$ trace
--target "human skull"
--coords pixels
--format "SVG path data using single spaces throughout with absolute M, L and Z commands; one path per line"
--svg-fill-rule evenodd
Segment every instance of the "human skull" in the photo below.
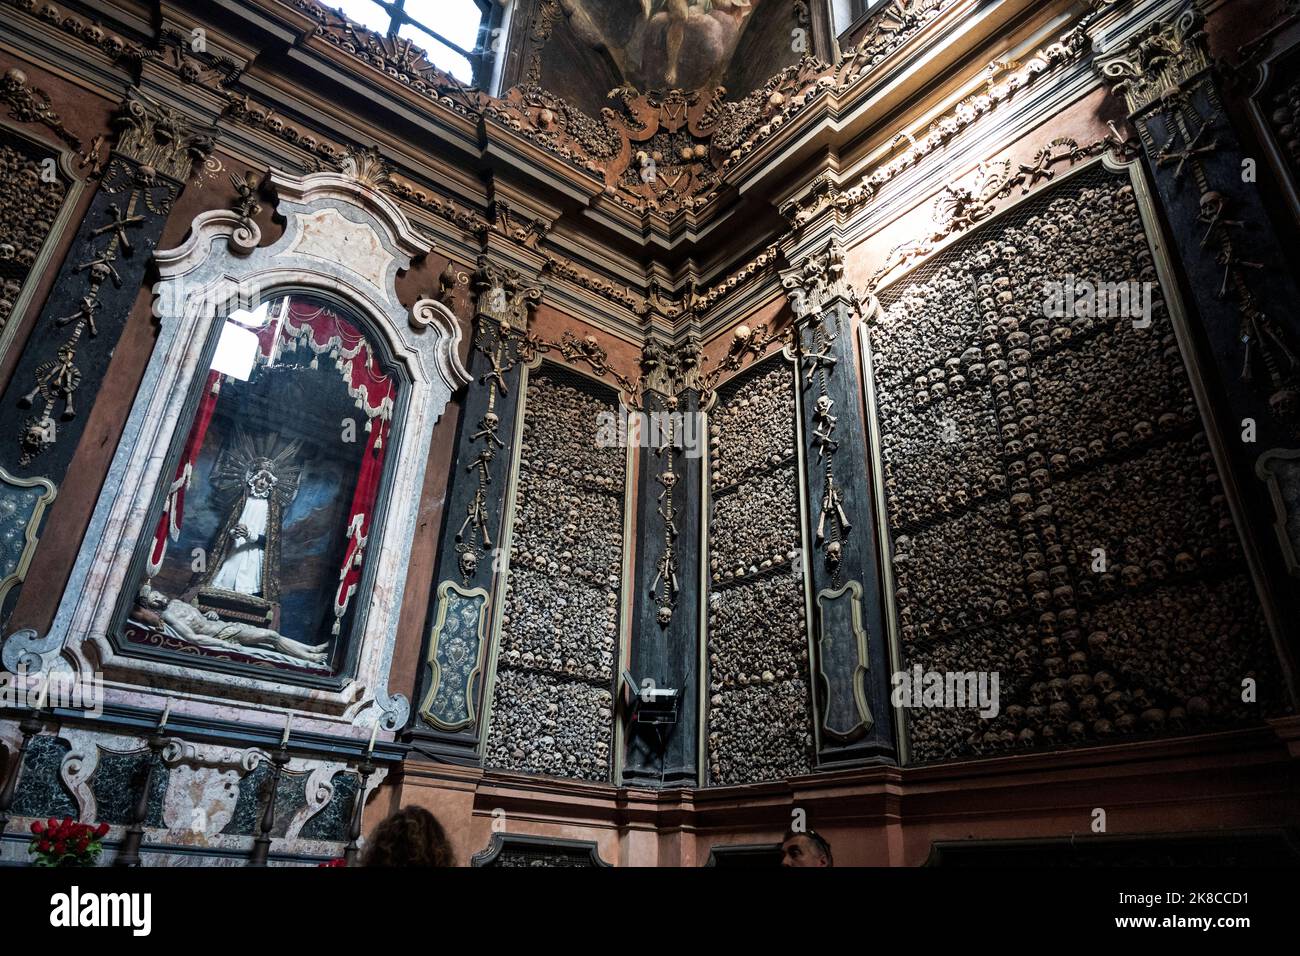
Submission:
M 459 565 L 462 577 L 467 579 L 473 576 L 477 570 L 478 562 L 478 554 L 473 550 L 468 549 L 461 552 L 459 559 Z
M 1202 194 L 1199 200 L 1199 205 L 1204 216 L 1208 219 L 1212 219 L 1221 214 L 1225 204 L 1225 200 L 1222 194 L 1213 190 L 1209 190 Z

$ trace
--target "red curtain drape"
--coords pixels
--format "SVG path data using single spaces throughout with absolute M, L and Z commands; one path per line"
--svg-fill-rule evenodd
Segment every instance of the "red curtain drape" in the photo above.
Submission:
M 147 573 L 150 578 L 160 570 L 166 552 L 168 540 L 177 540 L 183 519 L 185 494 L 192 480 L 193 469 L 202 446 L 215 409 L 220 390 L 223 375 L 216 371 L 209 371 L 198 409 L 173 480 L 169 488 L 163 511 L 156 529 L 148 561 Z
M 362 333 L 353 325 L 329 309 L 306 302 L 291 300 L 280 325 L 279 340 L 282 350 L 291 352 L 303 347 L 314 353 L 309 366 L 317 368 L 322 354 L 332 360 L 356 405 L 367 416 L 367 424 L 376 419 L 390 420 L 396 395 L 395 384 L 383 373 Z M 269 361 L 277 323 L 273 321 L 259 333 L 263 361 Z
M 333 633 L 338 634 L 353 595 L 359 585 L 370 528 L 383 470 L 385 454 L 384 434 L 390 426 L 385 419 L 378 419 L 370 432 L 348 517 L 347 540 L 344 557 L 339 570 L 339 582 L 335 597 Z
M 280 339 L 288 351 L 302 346 L 314 353 L 310 364 L 315 369 L 322 354 L 332 359 L 357 407 L 365 414 L 366 443 L 352 500 L 347 517 L 346 544 L 338 575 L 332 632 L 337 635 L 361 579 L 366 547 L 384 465 L 387 439 L 396 392 L 395 383 L 383 373 L 362 333 L 354 326 L 329 309 L 299 301 L 291 301 L 284 319 Z

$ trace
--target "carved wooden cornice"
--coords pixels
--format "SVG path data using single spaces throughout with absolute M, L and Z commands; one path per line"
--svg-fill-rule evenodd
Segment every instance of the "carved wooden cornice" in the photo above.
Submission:
M 284 0 L 316 22 L 315 35 L 419 93 L 462 115 L 478 116 L 485 96 L 429 62 L 422 50 L 410 41 L 399 37 L 381 34 L 354 23 L 316 0 Z
M 4 5 L 29 14 L 53 25 L 65 33 L 98 50 L 115 63 L 122 63 L 128 66 L 138 65 L 147 55 L 143 46 L 107 30 L 97 22 L 86 20 L 61 8 L 53 3 L 36 0 L 0 0 Z
M 717 210 L 723 182 L 745 174 L 738 167 L 774 140 L 806 134 L 825 111 L 813 104 L 849 105 L 867 76 L 905 47 L 921 43 L 962 9 L 961 2 L 894 2 L 873 15 L 872 42 L 861 41 L 833 65 L 808 56 L 741 101 L 726 103 L 720 91 L 644 94 L 628 89 L 612 91 L 612 106 L 591 118 L 548 91 L 523 85 L 496 99 L 469 87 L 428 63 L 418 48 L 353 24 L 315 0 L 258 0 L 288 16 L 298 30 L 310 31 L 301 44 L 322 54 L 333 48 L 384 74 L 373 82 L 392 89 L 400 85 L 425 98 L 431 114 L 470 136 L 476 123 L 480 145 L 495 143 L 596 195 L 596 207 L 631 226 L 667 232 L 700 225 Z M 1055 66 L 1076 60 L 1088 50 L 1087 18 L 1066 35 L 1023 62 L 990 64 L 987 90 L 963 100 L 922 135 L 910 136 L 911 146 L 854 182 L 836 182 L 829 176 L 781 210 L 795 233 L 830 210 L 840 220 L 874 199 L 881 185 L 913 166 Z M 307 154 L 301 168 L 336 169 L 354 145 L 328 140 L 290 122 L 240 88 L 238 66 L 226 56 L 190 55 L 186 37 L 164 28 L 154 46 L 141 50 L 78 21 L 55 17 L 65 30 L 122 58 L 155 62 L 226 100 L 222 118 L 261 131 Z M 542 272 L 644 319 L 652 307 L 640 291 L 610 280 L 587 262 L 575 262 L 548 245 L 548 224 L 519 218 L 503 203 L 463 204 L 391 174 L 383 190 L 452 224 L 480 248 L 492 234 L 542 254 Z M 787 235 L 774 237 L 758 254 L 699 293 L 692 287 L 680 307 L 662 314 L 673 325 L 689 310 L 700 315 L 771 271 Z M 52 16 L 21 0 L 0 0 L 49 20 Z M 655 147 L 669 134 L 676 152 Z M 690 157 L 682 155 L 682 137 L 690 140 Z M 654 179 L 642 175 L 653 160 Z M 572 175 L 574 169 L 589 177 L 585 182 Z
M 701 312 L 710 309 L 766 272 L 780 258 L 779 241 L 770 244 L 757 255 L 747 261 L 724 279 L 693 297 L 689 304 L 695 310 Z
M 865 292 L 871 296 L 897 271 L 927 257 L 951 237 L 974 227 L 993 216 L 1001 203 L 1018 190 L 1025 196 L 1041 183 L 1055 178 L 1057 166 L 1064 163 L 1071 167 L 1087 159 L 1113 152 L 1121 161 L 1131 160 L 1138 149 L 1137 141 L 1124 137 L 1113 124 L 1107 136 L 1085 145 L 1066 137 L 1054 139 L 1036 152 L 1032 162 L 1018 165 L 1006 160 L 985 164 L 968 179 L 949 181 L 934 200 L 935 231 L 905 242 L 890 250 L 882 264 L 866 283 Z
M 644 94 L 622 87 L 610 95 L 619 108 L 603 108 L 600 120 L 589 117 L 549 91 L 530 85 L 510 89 L 500 99 L 483 97 L 483 110 L 485 119 L 529 140 L 602 181 L 607 200 L 636 215 L 653 215 L 669 220 L 681 212 L 700 208 L 715 195 L 719 184 L 721 158 L 710 142 L 723 107 L 721 87 L 711 93 L 672 91 L 660 94 Z
M 460 207 L 454 202 L 437 194 L 421 189 L 397 176 L 392 176 L 386 190 L 398 198 L 420 208 L 457 227 L 478 241 L 492 231 L 492 225 L 485 217 L 474 210 Z
M 808 55 L 739 102 L 724 102 L 721 91 L 671 91 L 646 95 L 624 87 L 611 93 L 619 109 L 606 108 L 597 120 L 537 85 L 538 77 L 528 73 L 523 84 L 495 98 L 471 88 L 428 63 L 418 49 L 406 41 L 373 33 L 322 7 L 316 0 L 286 0 L 315 20 L 317 36 L 455 112 L 503 127 L 574 167 L 604 180 L 606 199 L 624 212 L 669 223 L 681 214 L 699 214 L 715 198 L 726 174 L 815 102 L 830 96 L 840 101 L 881 62 L 958 4 L 960 0 L 896 0 L 873 15 L 867 37 L 833 65 Z M 530 27 L 533 44 L 543 44 L 560 9 L 550 1 L 542 4 Z M 683 145 L 674 142 L 675 150 L 655 149 L 654 137 L 660 132 L 674 133 L 684 128 L 691 136 L 690 156 L 682 155 Z M 1075 36 L 1068 45 L 1049 47 L 1047 65 L 1075 56 L 1082 47 Z M 1010 80 L 1006 90 L 990 90 L 993 103 L 1024 85 L 1022 80 Z
M 192 38 L 172 28 L 166 27 L 161 30 L 156 44 L 144 50 L 143 59 L 158 65 L 171 72 L 184 84 L 204 87 L 216 91 L 222 91 L 236 81 L 242 73 L 243 67 L 230 57 L 205 51 L 199 52 L 192 49 Z
M 1097 65 L 1099 72 L 1117 94 L 1123 96 L 1131 114 L 1137 114 L 1151 107 L 1170 94 L 1176 93 L 1210 66 L 1204 15 L 1194 7 L 1189 7 L 1171 20 L 1155 22 L 1125 43 L 1119 52 L 1099 59 Z
M 843 51 L 843 59 L 854 64 L 858 71 L 868 70 L 883 60 L 886 56 L 958 0 L 891 0 L 863 25 L 859 40 Z
M 909 146 L 855 179 L 838 182 L 825 174 L 814 181 L 803 195 L 784 204 L 780 210 L 794 230 L 799 230 L 831 209 L 839 222 L 874 199 L 881 188 L 948 143 L 958 135 L 1054 69 L 1082 58 L 1090 49 L 1089 28 L 1096 17 L 1087 16 L 1056 41 L 1046 45 L 1021 61 L 994 60 L 985 70 L 985 88 L 960 100 L 931 122 L 921 134 L 899 133 L 892 146 Z
M 643 317 L 648 314 L 650 307 L 646 300 L 628 288 L 582 270 L 571 260 L 556 253 L 547 252 L 543 268 L 544 272 L 564 279 L 585 290 L 593 293 L 628 310 L 638 317 Z
M 264 131 L 305 151 L 317 160 L 336 164 L 347 151 L 347 147 L 334 144 L 287 122 L 273 110 L 250 99 L 247 94 L 233 90 L 225 91 L 227 104 L 223 118 L 240 122 L 252 128 Z

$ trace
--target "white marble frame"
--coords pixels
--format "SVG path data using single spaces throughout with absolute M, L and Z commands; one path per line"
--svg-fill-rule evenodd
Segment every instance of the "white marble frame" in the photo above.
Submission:
M 283 726 L 286 710 L 311 712 L 294 717 L 295 728 L 329 733 L 354 724 L 364 736 L 375 721 L 391 732 L 406 723 L 410 702 L 387 687 L 403 596 L 407 558 L 414 535 L 433 429 L 454 392 L 470 380 L 457 352 L 462 331 L 453 313 L 437 301 L 422 298 L 409 312 L 397 298 L 394 283 L 398 271 L 430 249 L 389 197 L 347 174 L 330 172 L 299 178 L 273 171 L 270 176 L 286 226 L 282 238 L 263 249 L 256 224 L 224 209 L 200 213 L 183 245 L 154 254 L 161 279 L 154 289 L 161 303 L 181 303 L 182 308 L 160 308 L 158 337 L 49 636 L 76 670 L 103 673 L 106 703 L 160 708 L 162 694 L 176 701 L 174 713 L 202 718 L 247 720 L 251 708 Z M 383 340 L 405 376 L 402 422 L 394 432 L 384 514 L 376 519 L 369 552 L 371 593 L 352 597 L 359 612 L 352 639 L 359 648 L 354 670 L 335 688 L 308 687 L 268 668 L 265 678 L 123 653 L 109 636 L 139 548 L 151 536 L 156 494 L 180 429 L 189 425 L 185 410 L 197 376 L 203 373 L 214 326 L 224 318 L 201 306 L 206 294 L 227 282 L 256 283 L 265 298 L 281 290 L 316 292 L 348 303 Z

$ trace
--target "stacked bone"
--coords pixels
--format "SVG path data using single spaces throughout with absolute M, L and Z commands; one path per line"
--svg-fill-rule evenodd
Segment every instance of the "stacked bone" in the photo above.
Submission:
M 1300 171 L 1300 81 L 1289 84 L 1286 90 L 1275 94 L 1272 99 L 1272 108 L 1268 116 L 1269 122 L 1275 137 L 1294 174 Z
M 793 397 L 789 380 L 792 374 L 788 367 L 776 362 L 748 382 L 742 393 L 719 407 L 710 430 L 711 487 L 715 492 L 764 469 L 793 461 L 795 454 L 795 436 L 793 430 L 779 426 L 786 417 L 793 421 Z
M 797 558 L 800 545 L 797 461 L 794 455 L 795 439 L 793 369 L 779 357 L 722 393 L 710 432 L 712 506 L 708 530 L 711 586 L 708 621 L 708 757 L 712 784 L 733 784 L 785 778 L 808 772 L 812 745 L 802 579 Z
M 0 240 L 0 329 L 8 322 L 25 279 L 30 271 L 61 207 L 66 193 L 66 183 L 58 176 L 51 183 L 44 180 L 42 161 L 13 145 L 0 143 Z
M 1239 547 L 1213 457 L 1207 446 L 1131 187 L 1125 178 L 1094 169 L 1057 184 L 958 243 L 881 296 L 883 314 L 871 330 L 899 621 L 905 665 L 1001 673 L 1001 715 L 987 720 L 952 708 L 909 712 L 912 754 L 922 760 L 1107 739 L 1115 734 L 1160 733 L 1248 718 L 1239 696 L 1243 677 L 1259 677 L 1261 701 L 1275 691 L 1263 617 L 1238 559 Z M 1074 309 L 1086 282 L 1124 291 L 1100 309 Z M 1048 306 L 1069 281 L 1077 298 L 1064 300 L 1065 315 Z
M 613 405 L 567 377 L 542 370 L 529 383 L 523 424 L 510 557 L 492 713 L 485 762 L 494 767 L 603 781 L 609 778 L 612 729 L 612 694 L 622 578 L 625 450 L 596 442 L 602 414 L 613 411 Z

